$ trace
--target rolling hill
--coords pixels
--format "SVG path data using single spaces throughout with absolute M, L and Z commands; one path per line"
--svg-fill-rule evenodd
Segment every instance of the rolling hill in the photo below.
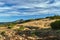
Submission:
M 29 20 L 23 20 L 23 19 L 12 22 L 2 22 L 2 23 L 0 23 L 0 38 L 1 40 L 60 40 L 60 36 L 59 36 L 60 35 L 60 30 L 52 30 L 52 29 L 48 29 L 51 28 L 50 23 L 57 21 L 57 20 L 60 20 L 60 16 L 51 16 L 51 17 L 46 17 L 46 18 L 29 19 Z M 58 36 L 59 36 L 59 37 Z

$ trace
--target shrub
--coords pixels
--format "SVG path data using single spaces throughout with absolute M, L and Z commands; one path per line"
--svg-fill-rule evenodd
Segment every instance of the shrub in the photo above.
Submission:
M 1 34 L 2 35 L 4 36 L 5 32 L 6 31 L 2 31 Z
M 18 30 L 24 30 L 25 27 L 24 26 L 20 26 Z
M 8 29 L 11 29 L 12 27 L 13 26 L 8 26 Z
M 7 23 L 7 28 L 10 29 L 14 27 L 14 25 L 17 25 L 13 23 L 9 23 L 8 25 Z
M 60 15 L 56 15 L 47 17 L 45 18 L 56 19 L 60 19 Z
M 26 26 L 26 28 L 32 29 L 36 29 L 34 30 L 39 29 L 39 27 L 31 26 Z
M 28 36 L 35 36 L 35 31 L 31 30 L 24 30 L 24 34 Z
M 60 29 L 60 21 L 57 21 L 53 22 L 50 24 L 52 29 L 57 30 L 55 29 Z

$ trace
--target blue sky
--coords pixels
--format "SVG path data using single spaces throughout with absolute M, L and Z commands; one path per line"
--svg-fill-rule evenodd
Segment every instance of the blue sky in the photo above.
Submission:
M 0 22 L 8 22 L 17 20 L 21 19 L 25 19 L 36 18 L 44 17 L 54 15 L 55 14 L 60 15 L 60 0 L 0 0 Z

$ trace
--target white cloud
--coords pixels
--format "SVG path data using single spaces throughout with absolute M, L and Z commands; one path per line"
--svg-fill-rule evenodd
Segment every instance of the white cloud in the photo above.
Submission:
M 0 2 L 0 6 L 5 4 L 6 3 Z
M 0 0 L 0 1 L 4 1 L 2 2 L 0 2 L 1 5 L 5 5 L 2 7 L 0 7 L 0 16 L 18 16 L 29 15 L 33 15 L 46 14 L 50 14 L 54 13 L 54 14 L 58 13 L 59 15 L 60 11 L 60 0 Z M 7 6 L 7 4 L 8 4 L 8 5 Z

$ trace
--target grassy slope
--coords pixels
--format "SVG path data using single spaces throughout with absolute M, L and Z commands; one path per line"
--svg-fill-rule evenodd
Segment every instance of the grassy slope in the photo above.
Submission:
M 24 21 L 20 23 L 20 21 L 19 22 L 17 22 L 16 21 L 14 23 L 11 24 L 16 25 L 13 28 L 15 28 L 16 30 L 19 25 L 19 27 L 23 27 L 21 26 L 22 24 L 23 26 L 35 26 L 35 27 L 39 27 L 39 28 L 49 28 L 50 26 L 49 25 L 52 22 L 56 21 L 56 20 L 60 20 L 59 18 L 58 19 L 54 19 L 55 17 L 51 19 L 51 18 L 49 19 L 49 17 L 48 18 L 45 18 L 45 19 L 43 18 L 43 19 L 34 19 L 34 20 L 31 20 L 30 21 L 28 20 L 28 21 Z M 22 36 L 21 36 L 18 33 L 20 33 L 20 31 L 17 33 L 18 32 L 12 29 L 9 29 L 5 27 L 0 27 L 0 36 L 1 38 L 0 39 L 4 40 L 5 37 L 5 40 L 9 40 L 9 38 L 12 40 L 12 39 L 15 40 L 16 39 L 19 40 L 20 38 L 28 38 L 29 36 L 27 36 L 25 37 L 25 36 L 22 37 Z M 45 40 L 50 40 L 48 39 L 50 37 L 54 38 L 57 35 L 58 37 L 60 33 L 60 30 L 57 32 L 57 34 L 55 32 L 57 31 L 49 31 L 47 30 L 48 32 L 45 32 L 46 30 L 42 31 L 41 30 L 37 30 L 36 33 L 41 34 L 40 36 L 42 36 L 42 37 L 40 37 L 41 38 L 43 39 L 45 37 L 46 39 Z M 10 23 L 6 23 L 2 25 L 4 25 L 7 24 L 9 26 Z M 24 29 L 24 28 L 20 28 L 20 29 Z M 21 33 L 25 33 L 25 32 L 21 32 Z M 17 23 L 17 24 L 14 24 L 14 23 Z M 27 34 L 30 34 L 30 33 L 27 33 Z M 26 32 L 27 30 L 25 30 Z M 34 36 L 35 38 L 37 38 Z M 31 37 L 33 39 L 33 37 Z M 56 40 L 58 40 L 57 38 Z M 17 36 L 16 33 L 17 33 Z M 48 33 L 50 33 L 48 34 Z M 55 40 L 53 39 L 53 40 Z M 33 31 L 32 31 L 33 32 Z M 41 32 L 40 32 L 41 31 Z M 59 33 L 58 32 L 59 32 Z M 49 35 L 49 36 L 48 35 Z M 45 36 L 46 36 L 46 37 Z M 38 38 L 39 38 L 39 37 Z M 60 38 L 60 37 L 59 37 Z M 25 40 L 25 39 L 24 40 Z
M 49 17 L 43 18 L 31 19 L 23 21 L 18 22 L 18 23 L 15 27 L 22 25 L 25 26 L 32 26 L 42 28 L 50 28 L 50 23 L 51 23 L 57 20 L 60 20 L 60 16 L 56 15 L 55 16 L 51 16 Z

